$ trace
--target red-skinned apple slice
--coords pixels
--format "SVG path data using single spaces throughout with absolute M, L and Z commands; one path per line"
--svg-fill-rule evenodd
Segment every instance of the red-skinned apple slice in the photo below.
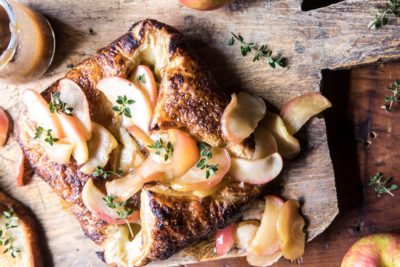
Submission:
M 260 159 L 266 157 L 275 153 L 278 151 L 278 146 L 276 141 L 274 137 L 270 132 L 270 131 L 260 125 L 259 125 L 256 130 L 254 134 L 255 142 L 255 151 L 253 157 L 253 159 Z
M 63 79 L 59 81 L 59 85 L 60 99 L 61 100 L 66 103 L 67 106 L 73 108 L 72 115 L 77 118 L 77 119 L 81 124 L 83 128 L 85 135 L 86 140 L 89 140 L 91 138 L 92 126 L 89 109 L 89 105 L 86 96 L 78 84 L 73 81 L 69 79 Z
M 278 235 L 277 227 L 277 223 L 280 212 L 284 203 L 283 200 L 275 196 L 270 195 L 265 197 L 265 207 L 260 226 L 254 238 L 250 244 L 248 250 L 252 255 L 259 256 L 267 256 L 275 253 L 280 250 L 281 242 Z
M 3 108 L 0 107 L 0 147 L 4 145 L 5 145 L 7 139 L 9 128 L 9 120 L 7 115 Z
M 305 234 L 303 230 L 305 224 L 304 220 L 299 211 L 300 205 L 297 200 L 287 200 L 283 205 L 277 221 L 277 231 L 279 238 L 281 241 L 281 248 L 284 258 L 291 260 L 295 260 L 303 256 L 304 252 L 305 242 Z
M 272 133 L 275 138 L 278 145 L 278 150 L 281 155 L 285 158 L 289 159 L 293 158 L 299 154 L 300 150 L 300 145 L 298 140 L 288 132 L 286 127 L 282 119 L 279 115 L 267 111 L 267 112 L 264 118 L 260 123 L 260 127 L 264 127 Z
M 16 184 L 19 188 L 20 187 L 24 186 L 24 170 L 25 156 L 22 150 L 19 156 L 17 161 L 16 172 Z
M 281 171 L 283 166 L 283 162 L 282 158 L 279 153 L 274 153 L 266 157 L 254 160 L 249 160 L 240 158 L 232 157 L 232 163 L 229 172 L 230 175 L 237 180 L 250 184 L 258 185 L 267 183 L 277 177 Z
M 99 124 L 93 122 L 92 127 L 93 127 L 92 134 L 92 138 L 88 141 L 89 159 L 85 164 L 81 166 L 79 170 L 84 173 L 90 175 L 95 171 L 98 166 L 103 167 L 108 163 L 110 152 L 118 146 L 118 142 L 110 132 L 105 128 Z
M 79 121 L 73 116 L 69 116 L 65 114 L 57 114 L 60 121 L 66 136 L 72 140 L 75 144 L 72 154 L 73 158 L 75 159 L 77 164 L 80 165 L 86 162 L 89 157 L 88 148 L 84 132 L 82 127 Z
M 217 171 L 209 176 L 209 178 L 206 178 L 206 168 L 202 169 L 197 167 L 196 165 L 192 167 L 189 171 L 182 176 L 173 180 L 171 183 L 171 186 L 174 190 L 186 192 L 191 191 L 200 191 L 207 190 L 215 186 L 220 183 L 229 170 L 231 163 L 231 159 L 229 154 L 227 150 L 220 148 L 211 148 L 212 157 L 208 161 L 207 165 L 217 165 L 218 169 Z
M 150 68 L 144 65 L 140 65 L 135 68 L 130 77 L 130 80 L 140 87 L 146 91 L 152 104 L 153 108 L 155 107 L 157 100 L 157 84 L 154 78 L 154 76 Z
M 126 223 L 125 219 L 121 219 L 118 215 L 115 210 L 107 206 L 106 202 L 103 199 L 107 196 L 97 188 L 93 181 L 91 177 L 86 183 L 82 191 L 82 199 L 85 206 L 100 219 L 108 223 L 113 224 L 124 224 Z M 134 211 L 126 220 L 129 222 L 136 222 L 139 218 L 139 211 Z
M 220 230 L 219 230 L 216 235 L 216 252 L 218 256 L 221 256 L 226 254 L 231 250 L 234 245 L 234 241 L 235 241 L 234 237 L 236 228 L 236 224 L 232 224 Z
M 108 77 L 99 81 L 97 88 L 103 92 L 106 96 L 113 106 L 118 106 L 117 102 L 118 96 L 122 97 L 126 96 L 128 100 L 134 100 L 134 103 L 126 106 L 130 109 L 131 118 L 123 115 L 122 125 L 127 128 L 132 125 L 136 125 L 146 133 L 149 131 L 149 126 L 153 113 L 153 107 L 151 102 L 147 94 L 147 92 L 133 83 L 125 79 L 118 77 Z
M 227 140 L 235 144 L 239 144 L 252 133 L 253 133 L 257 126 L 260 120 L 263 118 L 266 111 L 266 107 L 265 103 L 262 98 L 241 91 L 238 95 L 232 94 L 230 102 L 224 111 L 221 120 L 221 127 L 223 135 L 225 136 Z
M 279 250 L 278 251 L 272 254 L 265 256 L 256 256 L 251 254 L 247 256 L 247 262 L 252 266 L 256 266 L 263 267 L 270 266 L 278 261 L 282 256 L 282 252 L 283 251 Z
M 68 138 L 63 138 L 52 144 L 43 143 L 43 146 L 50 161 L 55 162 L 61 164 L 66 164 L 70 162 L 70 159 L 73 151 L 75 147 L 75 143 L 72 139 Z
M 59 139 L 63 137 L 63 129 L 56 113 L 51 113 L 49 109 L 49 105 L 38 92 L 28 89 L 23 92 L 22 99 L 28 112 L 28 116 L 31 120 L 35 122 L 40 126 L 45 128 L 46 130 L 51 129 L 53 136 Z
M 312 117 L 320 113 L 326 109 L 332 106 L 330 102 L 325 97 L 318 93 L 307 93 L 307 94 L 293 98 L 283 105 L 281 109 L 281 116 L 288 130 L 289 134 L 294 134 Z

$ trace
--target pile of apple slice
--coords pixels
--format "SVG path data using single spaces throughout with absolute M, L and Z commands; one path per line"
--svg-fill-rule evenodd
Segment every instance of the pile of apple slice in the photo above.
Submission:
M 299 212 L 299 203 L 294 200 L 289 200 L 285 202 L 278 197 L 270 195 L 265 197 L 265 209 L 260 222 L 257 220 L 246 220 L 237 224 L 233 224 L 221 230 L 217 233 L 216 244 L 216 250 L 218 255 L 222 255 L 226 254 L 234 247 L 248 252 L 247 261 L 254 266 L 270 266 L 282 257 L 293 261 L 303 256 L 305 243 L 305 234 L 303 230 L 305 223 Z

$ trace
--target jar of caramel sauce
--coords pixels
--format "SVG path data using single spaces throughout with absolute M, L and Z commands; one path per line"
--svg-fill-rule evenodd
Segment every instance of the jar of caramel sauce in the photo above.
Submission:
M 55 50 L 55 40 L 54 33 L 50 24 L 43 16 L 26 6 L 11 0 L 0 0 L 0 81 L 10 82 L 14 83 L 31 81 L 38 78 L 44 74 L 52 62 Z

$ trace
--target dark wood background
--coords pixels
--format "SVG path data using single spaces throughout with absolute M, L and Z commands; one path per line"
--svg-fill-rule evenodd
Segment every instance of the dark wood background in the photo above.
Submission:
M 380 197 L 368 186 L 369 178 L 379 170 L 386 175 L 394 177 L 392 182 L 400 185 L 400 167 L 399 163 L 400 151 L 400 110 L 395 108 L 391 113 L 387 113 L 379 107 L 384 104 L 384 97 L 389 93 L 384 88 L 400 77 L 400 63 L 393 63 L 358 67 L 350 70 L 330 71 L 323 71 L 322 93 L 333 103 L 333 107 L 324 113 L 327 123 L 328 139 L 335 172 L 340 212 L 338 216 L 329 228 L 322 234 L 306 246 L 306 252 L 303 266 L 324 267 L 339 266 L 344 255 L 350 246 L 358 239 L 371 233 L 390 232 L 400 232 L 400 208 L 397 204 L 400 197 L 400 190 L 394 192 L 395 196 L 384 195 Z M 193 265 L 198 267 L 202 266 L 219 267 L 224 266 L 231 267 L 248 266 L 245 257 L 227 260 L 210 262 Z M 290 266 L 289 261 L 281 260 L 273 266 Z

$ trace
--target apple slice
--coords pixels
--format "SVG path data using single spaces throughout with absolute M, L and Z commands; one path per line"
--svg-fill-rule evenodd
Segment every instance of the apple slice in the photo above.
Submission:
M 106 202 L 103 199 L 107 196 L 99 190 L 95 185 L 91 177 L 86 183 L 82 191 L 82 199 L 84 204 L 95 216 L 104 221 L 111 224 L 124 224 L 126 223 L 125 219 L 120 218 L 115 210 L 107 206 Z M 137 222 L 139 218 L 139 211 L 134 211 L 126 220 L 129 222 Z
M 172 157 L 172 171 L 174 177 L 179 177 L 183 175 L 193 166 L 194 166 L 199 159 L 199 150 L 196 141 L 187 133 L 181 130 L 175 129 L 169 129 L 168 134 L 173 146 L 174 150 Z
M 217 171 L 206 178 L 206 172 L 207 168 L 202 169 L 196 166 L 197 164 L 190 169 L 182 176 L 173 180 L 171 183 L 171 186 L 174 190 L 186 192 L 191 191 L 201 191 L 210 189 L 219 184 L 229 170 L 231 163 L 231 159 L 229 154 L 227 150 L 220 148 L 210 148 L 212 155 L 211 159 L 208 160 L 208 165 L 213 165 L 217 166 Z
M 80 172 L 90 175 L 95 171 L 98 166 L 103 167 L 107 164 L 109 160 L 109 156 L 112 150 L 118 146 L 118 142 L 110 132 L 105 128 L 99 124 L 93 122 L 92 127 L 93 127 L 91 139 L 88 141 L 89 159 L 85 164 L 80 167 Z
M 17 161 L 16 172 L 16 183 L 17 187 L 21 187 L 24 186 L 24 172 L 25 156 L 23 152 L 22 150 L 19 156 Z
M 153 108 L 156 106 L 157 100 L 158 95 L 157 84 L 154 78 L 154 76 L 150 68 L 144 65 L 140 65 L 135 68 L 130 77 L 130 80 L 140 87 L 146 91 L 152 104 Z
M 272 254 L 265 256 L 256 256 L 251 254 L 246 257 L 248 263 L 252 266 L 256 266 L 263 267 L 270 266 L 277 262 L 282 256 L 282 251 L 278 250 L 278 251 Z
M 72 139 L 68 138 L 63 138 L 52 144 L 50 145 L 46 143 L 43 143 L 43 146 L 50 161 L 55 162 L 61 164 L 68 164 L 70 161 L 71 156 L 73 151 L 75 147 L 75 143 Z
M 221 120 L 221 126 L 223 135 L 225 136 L 227 140 L 235 144 L 239 144 L 252 133 L 253 133 L 257 126 L 260 120 L 263 118 L 266 111 L 266 106 L 264 100 L 260 97 L 249 94 L 250 93 L 240 92 L 238 95 L 232 94 L 230 102 L 224 111 Z
M 235 238 L 235 244 L 236 242 L 238 248 L 247 251 L 258 230 L 260 223 L 258 220 L 246 220 L 239 223 L 236 229 Z
M 123 171 L 123 173 L 127 173 L 137 168 L 142 164 L 145 159 L 145 157 L 138 145 L 132 138 L 129 134 L 125 128 L 119 128 L 119 139 L 123 146 L 122 147 L 119 154 L 119 158 L 118 169 Z
M 278 176 L 281 171 L 283 167 L 283 162 L 282 158 L 279 153 L 274 153 L 264 158 L 253 160 L 249 160 L 240 158 L 232 157 L 232 163 L 229 172 L 230 175 L 237 180 L 250 184 L 257 185 L 264 184 L 269 182 Z
M 295 260 L 303 256 L 304 252 L 305 242 L 305 234 L 303 230 L 305 223 L 303 217 L 299 214 L 300 203 L 296 200 L 287 200 L 283 205 L 280 213 L 277 220 L 277 231 L 279 238 L 281 241 L 281 248 L 284 258 L 291 260 Z
M 276 141 L 274 137 L 267 128 L 262 126 L 263 125 L 259 125 L 256 130 L 254 134 L 255 142 L 255 151 L 253 157 L 253 159 L 258 159 L 266 157 L 275 153 L 278 151 L 278 146 Z
M 221 256 L 227 254 L 233 248 L 234 244 L 234 238 L 236 226 L 235 224 L 231 224 L 231 225 L 219 230 L 216 235 L 216 252 L 218 256 Z
M 91 138 L 92 126 L 89 109 L 89 105 L 85 94 L 80 87 L 80 86 L 73 81 L 69 79 L 62 79 L 58 83 L 60 95 L 60 100 L 66 103 L 67 106 L 73 108 L 72 113 L 82 125 L 85 135 L 86 140 L 89 140 Z
M 326 109 L 332 106 L 332 104 L 325 97 L 318 93 L 308 93 L 301 96 L 296 97 L 290 100 L 282 106 L 281 111 L 281 116 L 284 121 L 287 128 L 289 134 L 294 134 L 312 117 L 320 113 Z
M 123 116 L 122 125 L 127 128 L 132 125 L 136 125 L 145 132 L 148 133 L 150 121 L 152 117 L 153 113 L 153 107 L 151 102 L 147 94 L 147 92 L 133 83 L 125 79 L 118 77 L 108 77 L 98 81 L 97 88 L 103 92 L 113 106 L 119 106 L 118 102 L 117 104 L 118 97 L 125 97 L 129 100 L 136 101 L 132 104 L 127 104 L 126 106 L 130 111 L 131 117 L 127 117 L 126 115 L 121 115 Z
M 39 93 L 30 89 L 28 89 L 23 92 L 22 99 L 27 109 L 29 118 L 40 126 L 46 129 L 52 129 L 52 135 L 58 139 L 62 138 L 64 134 L 63 129 L 56 113 L 51 113 L 49 109 L 49 105 L 48 104 Z
M 9 119 L 6 113 L 3 108 L 0 107 L 0 147 L 5 145 L 5 142 L 6 144 L 9 128 Z
M 264 119 L 260 122 L 260 126 L 266 128 L 272 133 L 275 138 L 278 145 L 278 150 L 281 155 L 285 158 L 290 159 L 296 157 L 300 152 L 300 145 L 298 140 L 293 136 L 289 133 L 282 119 L 279 115 L 267 111 Z
M 148 150 L 149 150 L 149 147 L 154 145 L 154 142 L 145 132 L 135 125 L 131 125 L 133 126 L 130 126 L 126 129 L 129 134 L 133 136 L 136 141 L 141 145 Z
M 57 114 L 62 126 L 66 136 L 72 140 L 75 144 L 72 154 L 73 157 L 76 161 L 77 165 L 81 165 L 87 161 L 89 157 L 88 148 L 84 132 L 82 127 L 79 121 L 73 116 L 69 116 L 65 114 Z
M 277 225 L 278 218 L 281 210 L 284 203 L 283 200 L 278 197 L 270 195 L 265 197 L 265 207 L 260 226 L 248 249 L 250 253 L 256 256 L 267 256 L 275 253 L 280 250 L 281 241 L 278 236 Z

